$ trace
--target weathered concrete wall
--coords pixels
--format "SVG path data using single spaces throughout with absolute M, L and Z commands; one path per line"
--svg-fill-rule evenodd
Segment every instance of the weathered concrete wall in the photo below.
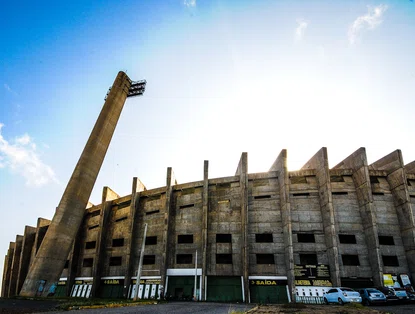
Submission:
M 15 242 L 10 242 L 8 250 L 5 261 L 3 274 L 2 293 L 2 297 L 9 297 L 11 274 L 14 252 L 16 244 Z
M 18 272 L 16 296 L 20 291 L 27 274 L 30 264 L 32 250 L 36 235 L 36 228 L 28 226 L 25 226 L 25 229 L 23 238 L 22 247 Z
M 10 277 L 9 292 L 7 296 L 12 297 L 17 295 L 18 282 L 18 278 L 20 265 L 20 260 L 22 249 L 23 240 L 23 236 L 19 235 L 16 236 L 15 246 L 13 254 L 11 268 Z

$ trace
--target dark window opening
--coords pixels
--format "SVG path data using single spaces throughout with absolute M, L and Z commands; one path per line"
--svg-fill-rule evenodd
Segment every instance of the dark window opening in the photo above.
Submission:
M 343 265 L 348 266 L 358 266 L 360 265 L 358 257 L 358 255 L 342 255 L 342 257 Z
M 146 212 L 146 215 L 150 215 L 155 214 L 160 212 L 160 210 L 152 210 L 154 211 L 150 211 Z
M 155 263 L 155 255 L 144 255 L 143 258 L 143 265 L 154 265 Z
M 122 221 L 127 220 L 128 217 L 126 216 L 119 218 L 115 220 L 115 222 L 119 222 Z
M 145 244 L 146 245 L 156 245 L 157 243 L 157 236 L 148 236 L 150 237 L 146 237 Z
M 340 243 L 349 244 L 357 244 L 355 235 L 339 234 L 339 239 Z
M 113 239 L 112 242 L 112 247 L 120 247 L 124 246 L 124 238 L 119 238 L 117 239 Z
M 310 193 L 293 193 L 292 195 L 295 197 L 306 196 L 310 196 Z
M 380 236 L 379 234 L 378 238 L 379 240 L 379 244 L 382 245 L 395 245 L 394 241 L 393 236 Z
M 90 242 L 86 242 L 85 245 L 85 249 L 92 249 L 96 248 L 96 241 L 88 241 Z
M 218 184 L 216 185 L 216 189 L 227 189 L 231 188 L 231 184 L 229 183 L 221 183 L 223 184 Z
M 91 226 L 88 228 L 90 230 L 95 229 L 99 227 L 99 224 Z
M 332 195 L 348 195 L 348 192 L 332 192 Z
M 382 255 L 383 265 L 386 266 L 399 266 L 399 262 L 397 256 L 392 256 Z
M 92 217 L 94 217 L 100 215 L 100 210 L 96 210 L 90 213 L 91 218 Z
M 64 267 L 64 269 L 68 269 L 69 267 L 69 260 L 66 260 Z
M 230 234 L 216 234 L 216 243 L 231 243 L 232 241 L 232 235 Z
M 176 257 L 176 263 L 179 264 L 192 264 L 192 254 L 177 254 Z
M 109 264 L 109 266 L 121 266 L 122 264 L 122 258 L 121 256 L 118 256 L 114 257 L 110 257 Z
M 92 267 L 93 265 L 93 258 L 87 258 L 83 259 L 83 267 Z
M 273 241 L 273 237 L 272 233 L 265 233 L 261 234 L 255 234 L 255 238 L 257 243 L 272 243 Z
M 157 195 L 147 196 L 147 201 L 151 201 L 158 200 L 161 198 L 161 194 L 159 194 Z
M 372 176 L 370 176 L 370 183 L 374 184 L 375 183 L 379 183 L 378 177 Z
M 216 254 L 216 264 L 232 264 L 232 254 Z
M 194 204 L 188 204 L 186 205 L 181 205 L 179 208 L 181 209 L 193 207 L 196 205 Z
M 292 177 L 290 178 L 291 184 L 306 184 L 307 182 L 306 177 L 304 176 L 295 176 L 297 177 Z
M 254 196 L 254 199 L 258 200 L 259 199 L 267 199 L 271 198 L 271 195 L 257 195 L 259 196 Z
M 330 181 L 333 182 L 345 182 L 344 178 L 342 177 L 344 176 L 330 176 Z
M 315 243 L 315 239 L 314 234 L 299 233 L 298 232 L 297 237 L 298 242 L 307 243 Z
M 119 210 L 126 207 L 130 206 L 131 202 L 131 200 L 130 200 L 114 205 L 118 207 L 117 210 Z
M 180 244 L 189 243 L 193 243 L 193 235 L 178 235 L 178 243 Z
M 257 264 L 275 264 L 274 255 L 272 254 L 256 254 L 256 258 Z
M 382 192 L 372 192 L 372 195 L 386 195 Z
M 411 180 L 407 179 L 407 185 L 409 186 L 413 185 L 411 183 Z
M 317 255 L 315 254 L 299 254 L 300 260 L 300 264 L 303 265 L 317 265 Z
M 194 194 L 195 192 L 195 188 L 189 188 L 182 190 L 181 193 L 182 197 L 184 195 Z

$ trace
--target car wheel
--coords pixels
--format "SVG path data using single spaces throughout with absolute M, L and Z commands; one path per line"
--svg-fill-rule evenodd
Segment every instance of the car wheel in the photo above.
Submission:
M 340 298 L 338 298 L 338 301 L 339 305 L 344 305 L 344 303 L 342 299 Z
M 328 300 L 325 298 L 324 297 L 324 302 L 327 306 L 329 304 Z

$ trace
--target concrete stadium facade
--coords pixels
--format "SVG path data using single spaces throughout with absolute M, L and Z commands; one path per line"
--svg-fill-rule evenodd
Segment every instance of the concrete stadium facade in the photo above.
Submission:
M 161 298 L 190 299 L 196 296 L 199 300 L 280 303 L 298 300 L 302 296 L 320 296 L 329 286 L 367 287 L 399 284 L 410 285 L 415 276 L 415 162 L 404 165 L 400 149 L 369 165 L 364 147 L 359 149 L 333 168 L 329 169 L 327 149 L 322 147 L 299 171 L 287 171 L 287 151 L 283 149 L 267 173 L 248 173 L 248 154 L 243 152 L 234 176 L 219 178 L 209 178 L 209 163 L 205 160 L 202 180 L 178 185 L 171 168 L 167 169 L 166 186 L 148 191 L 139 179 L 133 177 L 131 194 L 122 197 L 107 187 L 103 188 L 101 205 L 88 204 L 83 219 L 60 277 L 52 292 L 56 295 L 130 298 L 134 295 L 136 272 L 140 257 L 140 248 L 145 240 L 145 249 L 138 295 L 142 298 Z M 2 291 L 3 298 L 18 295 L 51 221 L 39 217 L 36 227 L 25 226 L 24 235 L 17 235 L 15 241 L 11 242 L 5 260 Z M 145 223 L 148 227 L 145 239 L 143 233 Z

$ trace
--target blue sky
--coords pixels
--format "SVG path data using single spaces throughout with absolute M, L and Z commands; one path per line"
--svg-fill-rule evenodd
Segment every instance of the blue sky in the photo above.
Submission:
M 101 108 L 106 92 L 119 70 L 125 70 L 132 80 L 146 79 L 148 83 L 144 97 L 128 99 L 91 197 L 92 203 L 99 203 L 103 186 L 108 186 L 121 195 L 130 194 L 132 177 L 138 176 L 149 189 L 164 186 L 167 167 L 172 166 L 179 183 L 203 179 L 203 160 L 210 160 L 210 177 L 233 176 L 242 152 L 248 151 L 250 173 L 267 171 L 281 150 L 288 149 L 290 170 L 297 170 L 323 146 L 328 147 L 330 166 L 334 166 L 361 146 L 366 147 L 369 164 L 397 149 L 402 149 L 405 164 L 415 160 L 413 117 L 415 113 L 415 4 L 411 1 L 236 1 L 169 0 L 165 1 L 73 1 L 64 3 L 53 1 L 23 1 L 3 3 L 0 15 L 0 213 L 0 253 L 5 254 L 9 243 L 24 231 L 24 225 L 35 225 L 38 217 L 51 218 Z

